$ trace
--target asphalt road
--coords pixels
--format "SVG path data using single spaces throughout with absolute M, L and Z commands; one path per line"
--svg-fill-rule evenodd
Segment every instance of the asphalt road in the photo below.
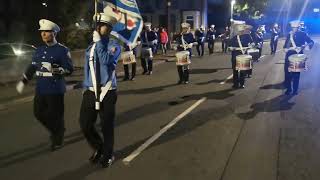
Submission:
M 124 179 L 141 180 L 243 180 L 316 180 L 320 177 L 318 169 L 320 162 L 319 124 L 320 106 L 320 99 L 318 94 L 320 86 L 319 78 L 320 72 L 318 57 L 320 48 L 318 44 L 309 53 L 309 71 L 302 73 L 299 96 L 284 96 L 283 81 L 283 73 L 284 53 L 280 51 L 275 55 L 269 55 L 269 44 L 266 43 L 263 57 L 259 63 L 255 64 L 253 77 L 246 80 L 246 89 L 233 90 L 231 81 L 226 79 L 232 74 L 230 59 L 230 55 L 219 53 L 201 58 L 196 56 L 192 59 L 190 85 L 176 85 L 178 78 L 175 62 L 168 62 L 157 65 L 152 76 L 139 75 L 134 81 L 119 82 L 115 138 L 115 149 L 116 163 L 106 170 L 91 165 L 88 161 L 91 151 L 79 130 L 79 112 L 82 93 L 80 89 L 69 91 L 65 97 L 65 117 L 67 129 L 64 148 L 55 152 L 49 152 L 48 132 L 33 118 L 31 99 L 18 99 L 9 106 L 0 110 L 1 127 L 0 132 L 0 179 L 7 180 L 43 179 L 56 180 L 108 179 L 120 180 Z M 133 159 L 125 163 L 123 161 L 159 131 L 164 132 Z M 177 121 L 174 125 L 173 120 Z

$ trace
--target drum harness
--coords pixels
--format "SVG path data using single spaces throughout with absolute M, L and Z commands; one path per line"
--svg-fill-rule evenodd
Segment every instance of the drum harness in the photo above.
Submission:
M 94 59 L 94 53 L 96 45 L 96 43 L 94 43 L 90 51 L 89 66 L 93 87 L 89 87 L 89 90 L 94 92 L 96 97 L 95 108 L 96 110 L 100 110 L 100 104 L 103 100 L 105 96 L 109 90 L 112 90 L 112 81 L 115 76 L 115 70 L 113 70 L 111 78 L 108 81 L 105 85 L 106 86 L 101 87 L 101 93 L 100 90 L 98 88 L 101 86 L 97 84 L 97 79 L 94 67 L 94 63 L 98 61 Z M 100 95 L 99 93 L 100 91 Z

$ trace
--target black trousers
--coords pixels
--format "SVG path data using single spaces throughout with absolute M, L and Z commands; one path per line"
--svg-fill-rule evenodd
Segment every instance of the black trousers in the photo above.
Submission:
M 278 43 L 278 39 L 276 40 L 274 40 L 274 37 L 271 37 L 270 48 L 271 46 L 271 53 L 274 54 L 276 53 Z
M 214 50 L 215 41 L 213 40 L 209 41 L 208 40 L 208 44 L 209 54 L 213 54 Z
M 109 90 L 100 106 L 101 109 L 99 111 L 95 110 L 95 96 L 94 92 L 88 90 L 84 92 L 81 106 L 80 115 L 80 126 L 83 133 L 89 145 L 95 150 L 101 150 L 104 157 L 111 158 L 113 153 L 114 137 L 114 126 L 115 114 L 116 108 L 117 94 L 116 90 Z M 102 127 L 102 133 L 103 139 L 100 135 L 95 127 L 95 122 L 96 124 L 98 113 L 100 118 Z
M 179 66 L 178 64 L 177 68 L 179 76 L 179 80 L 180 82 L 184 82 L 189 81 L 189 65 L 185 66 Z
M 129 79 L 129 64 L 125 64 L 127 65 L 123 65 L 124 67 L 125 78 Z M 136 63 L 132 63 L 131 66 L 132 66 L 131 77 L 132 78 L 134 78 L 136 74 Z
M 293 89 L 293 92 L 298 92 L 300 77 L 300 72 L 286 72 L 285 79 L 285 85 L 288 92 L 292 92 Z
M 200 42 L 199 41 L 196 47 L 197 51 L 199 56 L 203 56 L 204 54 L 204 43 Z
M 242 71 L 238 72 L 238 71 L 234 69 L 233 72 L 233 83 L 234 85 L 233 86 L 237 87 L 240 86 L 238 85 L 243 86 L 245 82 L 245 75 L 249 72 L 245 71 Z
M 229 41 L 227 40 L 222 40 L 222 52 L 226 53 L 229 45 Z
M 48 130 L 51 135 L 51 138 L 54 144 L 61 144 L 63 140 L 65 128 L 64 121 L 64 94 L 42 95 L 36 94 L 34 98 L 34 114 L 37 120 Z
M 141 58 L 141 64 L 143 69 L 143 73 L 144 72 L 152 71 L 153 69 L 153 60 L 150 58 L 144 59 L 146 58 Z

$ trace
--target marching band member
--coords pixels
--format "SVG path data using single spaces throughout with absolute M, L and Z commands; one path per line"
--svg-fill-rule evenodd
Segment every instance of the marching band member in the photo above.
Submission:
M 123 64 L 124 70 L 124 76 L 123 81 L 126 81 L 130 79 L 132 81 L 136 80 L 135 79 L 136 71 L 136 61 L 132 62 L 130 62 L 132 67 L 131 74 L 131 78 L 129 78 L 129 64 L 125 64 L 125 63 Z M 125 44 L 124 47 L 125 45 L 125 51 L 132 51 L 135 58 L 137 58 L 137 46 L 141 44 L 141 42 L 139 38 L 138 39 L 136 46 L 131 50 L 131 46 L 130 48 L 129 46 Z
M 39 20 L 41 38 L 45 45 L 38 47 L 32 58 L 32 64 L 30 64 L 25 72 L 21 81 L 17 85 L 17 92 L 22 93 L 25 84 L 32 79 L 33 75 L 36 74 L 36 85 L 34 101 L 34 114 L 37 120 L 50 132 L 51 136 L 50 138 L 52 143 L 51 148 L 52 151 L 59 149 L 63 146 L 64 130 L 65 132 L 64 123 L 64 94 L 66 91 L 64 76 L 69 75 L 73 72 L 73 67 L 69 50 L 67 48 L 56 41 L 56 36 L 60 29 L 58 25 L 51 21 L 44 19 Z
M 209 54 L 213 54 L 214 50 L 215 38 L 216 40 L 216 34 L 215 25 L 211 25 L 208 31 L 207 32 L 207 40 L 208 44 Z
M 142 44 L 141 59 L 141 64 L 143 68 L 143 74 L 147 74 L 150 75 L 152 74 L 153 66 L 153 62 L 152 57 L 153 59 L 153 54 L 155 51 L 156 46 L 157 44 L 158 38 L 155 32 L 153 30 L 152 32 L 151 26 L 152 24 L 148 22 L 144 23 L 145 29 L 141 34 L 141 36 L 140 36 Z
M 257 49 L 259 49 L 259 58 L 261 57 L 262 53 L 263 46 L 264 40 L 264 26 L 259 26 L 257 30 L 255 32 L 253 36 L 254 41 L 256 45 Z
M 291 95 L 289 94 L 293 93 L 293 95 L 297 95 L 298 93 L 300 74 L 300 72 L 289 72 L 288 67 L 289 69 L 289 58 L 291 55 L 298 54 L 303 54 L 304 47 L 306 46 L 306 43 L 308 43 L 309 47 L 312 48 L 314 44 L 313 40 L 308 36 L 305 32 L 299 31 L 300 23 L 300 21 L 291 21 L 290 23 L 292 30 L 287 37 L 284 46 L 285 52 L 286 52 L 284 69 L 285 75 L 285 83 L 286 89 L 287 89 L 285 93 L 287 95 Z
M 246 50 L 250 45 L 253 41 L 251 37 L 246 31 L 249 27 L 248 25 L 242 24 L 238 24 L 240 25 L 236 25 L 234 31 L 235 29 L 236 36 L 232 37 L 230 44 L 231 44 L 230 50 L 232 51 L 231 56 L 231 60 L 233 72 L 233 88 L 245 88 L 244 83 L 245 85 L 245 75 L 248 73 L 245 71 L 238 71 L 236 68 L 236 57 L 239 55 L 244 55 L 246 52 Z
M 204 49 L 205 37 L 204 26 L 201 26 L 200 28 L 196 30 L 195 35 L 195 39 L 196 37 L 197 44 L 196 48 L 199 56 L 203 56 L 204 54 Z
M 230 41 L 229 43 L 230 39 L 230 31 L 228 26 L 226 26 L 225 29 L 224 33 L 218 36 L 221 38 L 222 42 L 222 52 L 227 53 L 227 51 Z
M 181 23 L 182 31 L 180 35 L 178 36 L 176 40 L 178 44 L 178 51 L 187 51 L 189 56 L 189 60 L 191 59 L 192 53 L 192 47 L 195 40 L 193 35 L 190 31 L 190 24 L 186 23 Z M 179 76 L 179 79 L 178 84 L 185 83 L 183 84 L 188 84 L 189 82 L 189 65 L 181 65 L 177 64 L 177 68 Z
M 88 160 L 93 163 L 99 163 L 104 168 L 109 167 L 114 160 L 113 152 L 114 138 L 114 125 L 117 96 L 117 83 L 115 72 L 117 62 L 120 56 L 121 48 L 116 40 L 110 38 L 110 34 L 114 25 L 117 23 L 118 19 L 116 15 L 106 11 L 106 7 L 103 13 L 98 14 L 97 18 L 94 15 L 94 19 L 97 19 L 97 25 L 93 33 L 93 41 L 86 50 L 85 57 L 84 77 L 83 86 L 84 90 L 80 113 L 80 126 L 88 143 L 93 150 L 93 154 Z M 102 126 L 102 138 L 96 129 L 95 124 L 97 119 L 97 115 L 99 115 Z
M 271 54 L 275 54 L 277 50 L 278 41 L 280 33 L 280 29 L 278 24 L 276 22 L 270 31 L 271 31 L 271 40 L 270 44 L 271 50 Z

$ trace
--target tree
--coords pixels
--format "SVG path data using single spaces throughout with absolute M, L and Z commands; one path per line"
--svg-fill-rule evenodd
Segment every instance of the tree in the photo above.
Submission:
M 243 19 L 258 19 L 262 18 L 266 7 L 267 7 L 269 0 L 237 0 L 236 4 L 234 8 L 235 14 L 233 14 Z

